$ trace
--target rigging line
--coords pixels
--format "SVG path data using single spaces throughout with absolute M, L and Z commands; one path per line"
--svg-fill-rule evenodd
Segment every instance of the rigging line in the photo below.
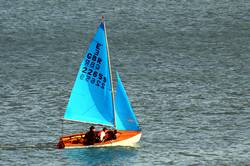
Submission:
M 62 120 L 61 127 L 61 136 L 63 136 L 64 130 L 63 126 L 64 122 L 64 121 L 65 120 L 61 119 Z
M 111 64 L 109 52 L 108 42 L 106 30 L 106 24 L 105 26 L 104 16 L 102 16 L 102 22 L 104 26 L 104 30 L 105 34 L 106 44 L 108 59 L 109 70 L 110 76 L 111 91 L 112 95 L 112 105 L 114 117 L 114 128 L 116 128 L 116 117 L 115 106 L 114 101 L 115 103 L 114 96 L 114 90 L 113 86 L 112 73 Z

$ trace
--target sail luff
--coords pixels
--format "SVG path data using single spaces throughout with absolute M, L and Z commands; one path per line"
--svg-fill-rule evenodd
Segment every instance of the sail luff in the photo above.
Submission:
M 104 16 L 102 16 L 102 20 L 104 27 L 105 36 L 106 42 L 107 53 L 108 57 L 108 61 L 110 76 L 111 91 L 112 95 L 112 105 L 114 117 L 114 128 L 116 128 L 116 117 L 115 106 L 114 101 L 115 103 L 114 96 L 114 90 L 113 85 L 112 72 L 111 63 L 109 51 L 108 42 L 106 30 L 106 24 L 105 26 Z

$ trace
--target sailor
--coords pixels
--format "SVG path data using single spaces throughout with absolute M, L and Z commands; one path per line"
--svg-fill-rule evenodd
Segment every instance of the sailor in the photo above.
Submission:
M 117 130 L 111 131 L 113 130 L 109 130 L 106 134 L 105 138 L 107 138 L 104 140 L 113 140 L 117 139 L 117 133 L 118 135 Z
M 104 136 L 105 138 L 106 132 L 109 130 L 105 127 L 104 126 L 103 130 L 99 131 L 97 135 L 98 139 L 102 142 L 104 141 Z
M 95 128 L 96 127 L 92 126 L 88 129 L 90 130 L 85 134 L 84 140 L 84 144 L 89 145 L 93 145 L 95 143 L 96 137 Z

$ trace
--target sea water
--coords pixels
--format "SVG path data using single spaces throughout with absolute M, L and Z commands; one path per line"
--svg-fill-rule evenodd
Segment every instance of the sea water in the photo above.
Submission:
M 0 1 L 0 165 L 136 165 L 250 165 L 250 159 L 250 20 L 250 1 L 240 0 L 177 0 L 137 1 L 127 0 L 95 1 L 81 0 L 65 1 L 54 0 L 34 1 L 30 0 L 14 1 Z M 57 150 L 55 146 L 61 134 L 61 122 L 78 69 L 92 36 L 95 32 L 103 14 L 106 19 L 107 31 L 111 58 L 112 68 L 118 70 L 134 109 L 141 127 L 143 135 L 138 147 L 128 148 L 119 147 L 111 148 L 93 148 L 69 150 Z M 64 123 L 64 134 L 86 131 L 89 126 L 78 123 Z

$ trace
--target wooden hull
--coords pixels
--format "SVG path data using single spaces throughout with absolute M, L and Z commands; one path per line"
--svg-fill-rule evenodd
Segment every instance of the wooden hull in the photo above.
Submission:
M 99 147 L 118 146 L 135 146 L 139 141 L 141 137 L 141 132 L 139 131 L 118 131 L 118 134 L 116 139 L 114 140 L 110 140 L 99 143 L 95 143 L 94 145 L 84 145 L 83 141 L 85 134 L 86 133 L 82 133 L 67 135 L 60 137 L 59 144 L 58 142 L 57 146 L 59 149 L 68 148 L 76 148 L 95 147 Z

